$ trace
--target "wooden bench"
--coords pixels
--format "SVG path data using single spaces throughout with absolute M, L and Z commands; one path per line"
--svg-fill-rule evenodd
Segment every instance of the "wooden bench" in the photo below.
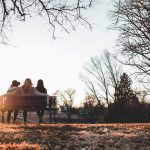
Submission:
M 46 109 L 44 110 L 49 111 L 49 121 L 51 124 L 52 116 L 53 113 L 54 117 L 54 121 L 55 119 L 55 115 L 57 111 L 56 100 L 57 102 L 56 96 L 50 96 L 47 101 L 47 97 L 45 96 L 21 96 L 7 95 L 3 95 L 5 96 L 0 96 L 0 110 L 2 113 L 2 123 L 4 120 L 4 112 L 9 110 L 10 109 L 14 110 L 17 109 L 21 110 L 36 111 L 39 109 Z

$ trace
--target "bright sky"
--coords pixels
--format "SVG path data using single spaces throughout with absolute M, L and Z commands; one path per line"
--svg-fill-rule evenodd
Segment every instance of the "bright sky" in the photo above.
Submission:
M 115 43 L 116 35 L 115 31 L 111 31 L 106 28 L 111 24 L 107 16 L 107 11 L 112 8 L 112 4 L 111 0 L 101 0 L 100 4 L 97 5 L 95 9 L 89 12 L 88 16 L 93 24 L 94 23 L 92 32 L 83 27 L 78 27 L 76 32 L 71 32 L 70 34 L 62 33 L 57 34 L 58 37 L 62 37 L 55 40 L 52 39 L 47 27 L 44 22 L 43 24 L 40 19 L 28 20 L 28 22 L 19 24 L 14 26 L 13 30 L 9 38 L 10 42 L 14 46 L 4 46 L 0 45 L 0 54 L 1 52 L 0 65 L 1 72 L 0 79 L 0 94 L 5 93 L 11 83 L 11 81 L 15 79 L 23 83 L 26 77 L 32 78 L 32 80 L 35 87 L 38 79 L 43 79 L 44 82 L 49 94 L 53 93 L 57 90 L 65 90 L 69 88 L 76 89 L 77 93 L 75 104 L 79 104 L 82 99 L 83 99 L 86 87 L 79 79 L 79 73 L 81 73 L 83 65 L 88 62 L 90 57 L 101 54 L 104 49 L 112 50 Z

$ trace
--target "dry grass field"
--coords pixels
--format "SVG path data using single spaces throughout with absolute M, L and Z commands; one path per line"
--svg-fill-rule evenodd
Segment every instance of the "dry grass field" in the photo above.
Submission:
M 104 150 L 132 150 L 136 149 L 143 150 L 150 150 L 150 124 L 144 124 L 140 123 L 136 124 L 49 124 L 29 123 L 25 124 L 21 123 L 12 124 L 0 123 L 0 149 L 9 150 Z

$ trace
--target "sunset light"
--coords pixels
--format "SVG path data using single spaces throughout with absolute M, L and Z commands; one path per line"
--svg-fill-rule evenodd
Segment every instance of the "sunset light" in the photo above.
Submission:
M 9 0 L 0 0 L 0 101 L 0 150 L 150 150 L 150 0 Z
M 80 74 L 85 63 L 93 56 L 101 54 L 103 50 L 108 49 L 112 49 L 116 36 L 113 31 L 108 30 L 107 27 L 111 24 L 108 21 L 107 15 L 109 7 L 112 7 L 110 1 L 103 1 L 102 3 L 98 4 L 94 10 L 92 10 L 92 14 L 88 14 L 89 18 L 94 25 L 92 31 L 82 27 L 77 28 L 76 32 L 73 32 L 69 34 L 65 34 L 64 32 L 58 34 L 58 38 L 55 40 L 50 37 L 50 32 L 48 32 L 47 26 L 43 24 L 39 18 L 34 19 L 24 23 L 15 24 L 12 32 L 9 33 L 10 45 L 1 45 L 0 49 L 1 53 L 0 65 L 1 71 L 0 83 L 1 83 L 0 93 L 3 94 L 6 92 L 11 83 L 11 81 L 15 79 L 19 81 L 23 84 L 25 78 L 31 78 L 35 87 L 38 79 L 43 79 L 45 86 L 48 90 L 48 94 L 53 94 L 57 90 L 65 90 L 69 88 L 74 88 L 77 92 L 76 100 L 75 104 L 79 104 L 82 100 L 84 96 L 85 92 L 85 86 L 79 78 L 79 74 Z

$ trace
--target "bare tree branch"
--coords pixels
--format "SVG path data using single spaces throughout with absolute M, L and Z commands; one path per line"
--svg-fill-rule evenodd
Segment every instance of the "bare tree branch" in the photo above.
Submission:
M 97 101 L 102 101 L 102 99 L 104 100 L 107 105 L 109 105 L 110 101 L 110 97 L 114 99 L 114 97 L 112 93 L 112 89 L 115 89 L 115 85 L 116 86 L 120 76 L 120 71 L 118 63 L 112 56 L 108 51 L 105 51 L 103 56 L 99 57 L 98 56 L 94 57 L 91 58 L 89 63 L 84 66 L 84 70 L 85 72 L 80 75 L 80 78 L 93 95 Z
M 132 1 L 126 0 L 116 0 L 114 7 L 114 11 L 110 12 L 112 13 L 112 15 L 114 26 L 112 27 L 120 32 L 119 41 L 118 39 L 119 45 L 119 52 L 121 51 L 123 55 L 124 59 L 125 57 L 127 58 L 125 62 L 122 63 L 135 67 L 138 71 L 135 71 L 139 74 L 137 75 L 141 75 L 146 74 L 145 78 L 147 78 L 150 74 L 150 23 L 150 1 L 142 0 L 130 0 Z
M 64 31 L 68 33 L 73 29 L 74 31 L 78 22 L 79 23 L 86 26 L 87 24 L 90 29 L 92 28 L 92 27 L 90 23 L 88 21 L 84 16 L 84 15 L 88 9 L 94 5 L 95 0 L 71 0 L 73 1 L 65 0 L 16 0 L 12 0 L 8 1 L 4 0 L 0 0 L 0 6 L 1 10 L 0 15 L 0 36 L 5 42 L 7 38 L 7 36 L 8 35 L 4 34 L 8 27 L 12 26 L 14 22 L 21 21 L 27 21 L 25 20 L 31 17 L 38 16 L 42 17 L 48 21 L 49 27 L 53 32 L 52 36 L 55 38 L 56 30 L 60 27 L 61 27 L 63 31 Z

